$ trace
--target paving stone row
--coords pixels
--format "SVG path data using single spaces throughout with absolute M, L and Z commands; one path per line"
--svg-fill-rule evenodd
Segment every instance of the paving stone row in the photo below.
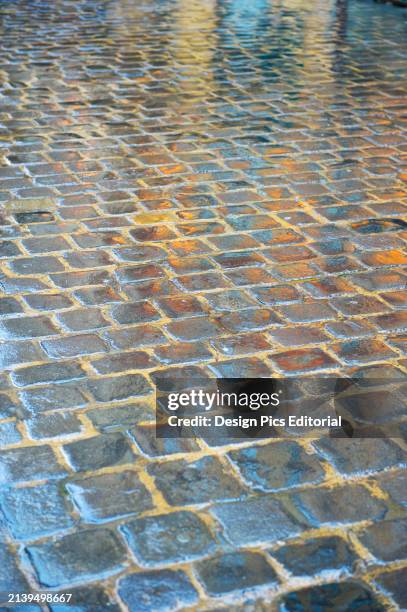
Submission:
M 155 384 L 160 377 L 253 377 L 323 375 L 394 379 L 407 375 L 406 254 L 407 231 L 406 18 L 401 8 L 358 0 L 305 3 L 298 0 L 243 3 L 228 0 L 56 1 L 51 4 L 19 0 L 0 5 L 0 463 L 0 592 L 46 589 L 73 593 L 74 609 L 61 603 L 42 608 L 54 612 L 79 611 L 232 610 L 394 610 L 406 608 L 406 453 L 402 439 L 343 439 L 211 440 L 155 437 Z M 38 611 L 37 604 L 15 608 Z

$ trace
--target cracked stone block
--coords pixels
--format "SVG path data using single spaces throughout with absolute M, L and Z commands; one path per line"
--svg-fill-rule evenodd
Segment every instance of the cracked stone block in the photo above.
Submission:
M 156 485 L 167 501 L 172 505 L 199 504 L 219 499 L 238 499 L 246 494 L 244 487 L 233 477 L 231 473 L 227 472 L 219 460 L 212 457 L 206 457 L 190 463 L 184 460 L 168 462 L 149 466 L 148 471 L 155 479 Z
M 351 571 L 355 562 L 358 558 L 343 539 L 337 536 L 332 536 L 328 537 L 314 538 L 303 542 L 288 544 L 276 550 L 270 550 L 269 554 L 275 558 L 291 573 L 296 576 L 313 576 L 325 571 L 329 572 L 333 570 L 347 571 Z
M 28 446 L 0 452 L 0 460 L 2 468 L 0 472 L 0 485 L 9 485 L 12 483 L 16 483 L 35 480 L 59 478 L 66 474 L 65 469 L 59 465 L 55 456 L 50 446 Z
M 72 497 L 84 521 L 91 523 L 99 523 L 135 514 L 139 514 L 153 508 L 151 496 L 139 479 L 136 473 L 128 471 L 117 473 L 105 474 L 68 482 L 66 486 Z M 108 491 L 108 495 L 104 494 Z
M 318 483 L 324 479 L 324 471 L 317 457 L 306 453 L 299 444 L 289 441 L 283 441 L 261 446 L 255 446 L 231 452 L 229 456 L 239 469 L 243 477 L 253 488 L 268 491 L 283 489 L 306 483 Z
M 214 550 L 215 545 L 212 537 L 204 522 L 191 512 L 181 511 L 168 514 L 164 514 L 141 518 L 125 524 L 121 529 L 127 540 L 130 548 L 136 557 L 140 565 L 147 567 L 189 561 L 206 555 Z
M 289 593 L 281 598 L 278 608 L 279 612 L 307 612 L 310 610 L 323 610 L 327 612 L 336 612 L 339 610 L 356 610 L 366 612 L 385 612 L 386 608 L 380 602 L 372 591 L 366 586 L 358 582 L 351 581 L 339 583 L 331 583 L 319 586 L 313 586 Z
M 0 493 L 0 507 L 5 518 L 6 523 L 14 538 L 21 540 L 37 539 L 44 536 L 48 536 L 68 528 L 74 525 L 74 521 L 69 513 L 66 502 L 57 485 L 52 484 L 9 490 Z
M 270 543 L 297 536 L 304 530 L 304 524 L 301 519 L 294 518 L 278 499 L 273 496 L 264 495 L 259 497 L 237 502 L 216 504 L 211 508 L 211 512 L 222 526 L 225 536 L 229 542 L 235 546 L 254 545 L 266 542 Z
M 151 571 L 134 573 L 120 579 L 118 590 L 119 595 L 129 609 L 139 612 L 150 612 L 154 610 L 161 612 L 180 609 L 196 604 L 199 598 L 196 590 L 185 573 L 179 570 L 162 570 L 160 571 Z
M 407 557 L 407 544 L 406 540 L 407 528 L 407 519 L 396 519 L 376 523 L 366 528 L 362 533 L 357 536 L 367 549 L 378 559 L 385 562 L 391 561 L 402 560 Z
M 56 587 L 67 584 L 87 581 L 107 576 L 120 571 L 125 567 L 126 559 L 126 549 L 115 533 L 109 529 L 100 528 L 79 531 L 37 544 L 29 545 L 26 549 L 36 571 L 41 585 L 45 587 Z
M 277 586 L 278 580 L 276 573 L 261 554 L 249 552 L 232 552 L 199 562 L 195 566 L 198 577 L 209 595 L 215 597 L 219 597 L 237 591 L 245 591 L 252 588 L 262 586 L 273 587 Z

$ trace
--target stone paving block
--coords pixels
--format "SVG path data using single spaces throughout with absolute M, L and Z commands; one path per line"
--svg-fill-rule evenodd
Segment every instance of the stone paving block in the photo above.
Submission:
M 16 444 L 21 441 L 22 437 L 16 427 L 16 424 L 12 422 L 8 422 L 4 423 L 0 423 L 0 446 L 5 447 Z
M 159 425 L 140 425 L 131 428 L 128 432 L 133 441 L 143 454 L 150 457 L 162 457 L 178 453 L 187 453 L 199 450 L 199 446 L 194 438 L 159 437 Z
M 229 456 L 233 463 L 237 466 L 243 477 L 253 488 L 265 491 L 270 491 L 288 488 L 306 483 L 318 483 L 324 479 L 324 471 L 316 455 L 307 455 L 298 443 L 287 441 L 282 441 L 262 446 L 254 446 L 231 452 Z
M 0 574 L 0 588 L 2 593 L 15 592 L 25 592 L 29 588 L 28 581 L 19 567 L 18 567 L 16 558 L 12 551 L 5 542 L 0 542 L 0 566 L 2 567 L 2 571 Z
M 55 358 L 73 357 L 83 355 L 90 355 L 94 353 L 106 352 L 107 347 L 100 337 L 95 334 L 80 334 L 42 341 L 41 345 L 49 356 Z
M 137 519 L 125 524 L 121 529 L 131 549 L 141 566 L 146 567 L 153 567 L 188 561 L 205 556 L 209 553 L 214 551 L 215 545 L 213 538 L 205 524 L 192 512 L 181 511 L 168 514 L 156 515 Z
M 130 471 L 118 472 L 120 473 L 104 474 L 78 480 L 70 480 L 66 486 L 81 515 L 83 521 L 89 523 L 100 523 L 115 519 L 138 514 L 153 508 L 151 495 L 140 481 L 136 473 Z M 105 491 L 109 491 L 109 496 L 104 495 Z
M 386 609 L 369 587 L 354 581 L 338 583 L 330 583 L 319 586 L 311 586 L 285 595 L 281 598 L 278 611 L 297 612 L 315 609 L 322 609 L 331 612 L 341 609 L 346 610 L 357 609 L 372 612 L 384 612 Z
M 147 471 L 153 476 L 157 487 L 171 505 L 200 504 L 220 499 L 238 499 L 246 495 L 245 489 L 233 475 L 225 469 L 218 459 L 209 456 L 190 463 L 184 460 L 167 462 L 160 465 L 151 465 Z
M 345 540 L 337 536 L 327 536 L 329 537 L 314 538 L 298 543 L 287 544 L 275 550 L 270 550 L 269 554 L 275 558 L 290 572 L 296 576 L 314 576 L 319 573 L 324 572 L 330 572 L 334 570 L 351 572 L 355 563 L 358 558 Z
M 266 542 L 270 543 L 291 538 L 299 535 L 304 530 L 305 524 L 302 517 L 294 518 L 275 495 L 263 495 L 243 501 L 216 504 L 211 508 L 211 512 L 219 522 L 223 529 L 224 535 L 229 542 L 236 547 L 260 544 Z
M 28 340 L 26 341 L 22 341 L 16 342 L 8 341 L 0 345 L 0 366 L 3 368 L 7 368 L 16 365 L 45 360 L 45 354 L 37 343 Z
M 70 587 L 68 592 L 72 593 L 72 597 L 69 603 L 51 604 L 50 608 L 52 612 L 96 612 L 96 610 L 102 610 L 105 612 L 119 612 L 120 610 L 118 603 L 114 602 L 104 590 L 97 586 L 87 586 L 74 588 Z M 65 591 L 61 590 L 61 594 Z
M 152 421 L 155 417 L 155 413 L 149 404 L 139 403 L 116 406 L 111 406 L 101 409 L 101 407 L 87 411 L 86 415 L 91 421 L 94 427 L 101 431 L 126 430 L 139 422 Z
M 68 458 L 70 463 L 76 471 L 80 471 L 95 470 L 114 465 L 120 465 L 134 462 L 135 458 L 132 452 L 129 440 L 122 433 L 108 433 L 76 441 L 63 446 L 64 451 Z
M 386 562 L 406 559 L 407 553 L 406 535 L 407 531 L 407 519 L 398 519 L 392 520 L 384 521 L 371 525 L 357 535 L 359 539 L 369 551 L 372 554 L 381 561 Z
M 77 434 L 81 432 L 83 425 L 76 415 L 69 412 L 57 412 L 44 415 L 39 415 L 31 419 L 26 420 L 26 424 L 30 437 L 37 440 L 47 438 L 65 438 L 68 436 Z
M 279 369 L 283 372 L 292 373 L 297 372 L 297 373 L 331 369 L 335 368 L 337 364 L 329 355 L 319 348 L 309 348 L 305 349 L 298 349 L 271 355 L 270 358 L 272 362 L 276 364 Z
M 401 609 L 405 608 L 407 600 L 407 586 L 406 588 L 407 580 L 407 572 L 405 567 L 385 573 L 381 574 L 375 580 L 385 592 L 389 594 L 396 605 Z
M 221 597 L 226 595 L 235 591 L 245 591 L 259 586 L 276 587 L 278 579 L 275 572 L 263 556 L 257 553 L 247 552 L 234 552 L 221 555 L 221 556 L 198 562 L 195 567 L 199 579 L 210 596 L 217 597 Z
M 406 453 L 391 440 L 381 438 L 337 439 L 325 438 L 313 443 L 323 456 L 324 456 L 333 464 L 338 471 L 344 474 L 359 474 L 373 472 L 389 467 L 393 467 L 403 464 L 406 459 Z
M 85 406 L 88 402 L 79 383 L 73 383 L 63 384 L 59 383 L 54 385 L 49 385 L 45 387 L 40 386 L 20 392 L 20 397 L 23 404 L 26 408 L 35 414 L 48 411 L 54 410 L 73 409 Z
M 16 539 L 23 540 L 37 539 L 44 536 L 48 536 L 74 526 L 74 521 L 70 515 L 68 506 L 57 484 L 47 484 L 38 486 L 6 490 L 0 494 L 0 507 L 8 528 Z
M 102 377 L 95 379 L 90 379 L 88 383 L 89 390 L 94 397 L 99 402 L 110 402 L 116 400 L 120 400 L 127 399 L 131 397 L 135 397 L 149 395 L 153 390 L 145 377 L 139 374 L 129 374 L 125 375 L 112 377 Z
M 57 257 L 51 256 L 38 256 L 40 257 L 24 258 L 20 258 L 9 263 L 10 269 L 16 274 L 28 275 L 41 274 L 46 274 L 52 272 L 58 272 L 63 271 L 64 267 Z
M 122 325 L 130 324 L 143 323 L 157 320 L 161 318 L 159 312 L 147 301 L 143 302 L 122 304 L 111 308 L 110 314 L 114 321 Z
M 403 506 L 407 506 L 407 473 L 403 470 L 399 470 L 393 472 L 380 474 L 375 480 L 384 491 L 395 501 Z
M 159 327 L 155 327 L 154 325 L 139 325 L 135 327 L 127 327 L 122 329 L 105 332 L 104 337 L 115 349 L 136 349 L 141 347 L 158 345 L 162 344 L 166 344 L 168 340 Z
M 21 407 L 14 402 L 10 397 L 10 396 L 4 393 L 0 393 L 0 418 L 7 418 L 15 416 L 19 413 L 21 414 Z
M 26 481 L 48 479 L 60 478 L 66 474 L 66 470 L 58 463 L 55 455 L 50 446 L 42 445 L 44 446 L 28 446 L 2 451 L 0 453 L 0 459 L 2 467 L 0 478 L 0 485 L 9 485 Z
M 92 580 L 100 576 L 107 576 L 123 569 L 126 563 L 126 552 L 125 548 L 114 531 L 108 529 L 101 528 L 83 530 L 37 544 L 28 546 L 26 550 L 35 568 L 41 585 L 45 587 L 57 587 L 61 585 Z
M 39 311 L 52 311 L 65 309 L 70 308 L 73 304 L 72 300 L 69 297 L 62 294 L 54 293 L 46 293 L 48 294 L 26 295 L 23 297 L 24 301 L 32 308 Z
M 381 439 L 262 440 L 155 438 L 154 384 L 162 377 L 170 388 L 173 378 L 252 376 L 326 377 L 352 375 L 362 381 L 399 376 L 406 371 L 405 332 L 407 162 L 406 157 L 404 59 L 407 50 L 401 8 L 376 2 L 226 2 L 177 2 L 170 9 L 156 0 L 142 4 L 116 0 L 105 7 L 82 0 L 59 0 L 54 3 L 8 3 L 0 24 L 1 75 L 0 154 L 0 449 L 2 493 L 14 485 L 23 492 L 75 482 L 75 521 L 102 522 L 123 553 L 116 556 L 116 543 L 88 557 L 86 536 L 75 562 L 68 561 L 76 540 L 68 540 L 57 560 L 61 589 L 75 584 L 73 610 L 171 610 L 194 607 L 245 610 L 336 608 L 381 609 L 394 599 L 395 607 L 406 607 L 399 562 L 388 564 L 385 555 L 398 557 L 399 522 L 406 500 L 401 441 Z M 214 604 L 188 558 L 181 570 L 142 572 L 116 525 L 168 515 L 197 517 L 194 501 L 212 508 L 203 520 L 228 549 L 206 561 L 211 571 L 242 558 L 251 583 L 250 559 L 278 567 L 277 552 L 289 548 L 308 571 L 290 570 L 286 556 L 283 591 L 272 601 L 275 583 L 265 579 L 255 588 L 225 590 Z M 365 540 L 373 562 L 353 565 L 345 536 L 349 530 Z M 33 586 L 32 563 L 12 531 L 6 531 L 12 557 Z M 383 394 L 369 395 L 369 413 L 377 419 L 382 414 Z M 390 417 L 396 421 L 406 411 L 401 397 L 394 397 Z M 34 508 L 32 526 L 47 533 L 46 515 L 41 523 Z M 57 548 L 61 533 L 36 544 Z M 219 572 L 209 576 L 219 593 L 224 589 Z M 330 574 L 316 568 L 325 551 Z M 308 384 L 308 404 L 314 403 L 319 391 Z M 74 539 L 79 527 L 75 522 L 65 534 Z M 336 553 L 345 571 L 335 569 L 332 557 Z M 364 406 L 353 396 L 355 411 L 361 416 Z M 11 578 L 19 571 L 1 560 Z M 357 582 L 361 567 L 367 583 Z M 72 474 L 76 469 L 98 473 Z
M 0 321 L 0 339 L 4 340 L 21 339 L 56 335 L 58 331 L 51 319 L 45 316 L 38 316 L 36 317 L 28 317 L 10 318 Z
M 290 497 L 292 506 L 297 509 L 310 524 L 314 526 L 325 524 L 342 524 L 353 523 L 365 520 L 380 520 L 386 518 L 389 512 L 389 508 L 385 501 L 375 496 L 362 486 L 357 484 L 345 484 L 332 488 L 322 488 L 295 493 Z
M 0 298 L 0 316 L 2 317 L 6 315 L 15 314 L 19 314 L 23 312 L 23 309 L 21 305 L 15 298 L 10 297 L 8 298 Z
M 77 308 L 57 315 L 58 322 L 62 327 L 68 331 L 74 332 L 92 330 L 108 327 L 109 323 L 100 310 L 96 308 Z
M 33 366 L 21 368 L 12 374 L 12 380 L 17 387 L 27 386 L 50 382 L 67 382 L 72 380 L 84 378 L 87 375 L 81 366 L 75 362 L 61 362 L 53 364 L 46 364 L 37 366 Z
M 254 302 L 252 299 L 241 290 L 227 290 L 219 292 L 203 294 L 210 307 L 210 308 L 219 311 L 228 311 L 239 310 L 248 307 L 253 306 Z
M 152 610 L 160 611 L 181 609 L 196 604 L 199 598 L 198 594 L 196 590 L 185 573 L 180 570 L 166 570 L 139 572 L 131 574 L 119 580 L 118 593 L 130 611 L 149 612 Z

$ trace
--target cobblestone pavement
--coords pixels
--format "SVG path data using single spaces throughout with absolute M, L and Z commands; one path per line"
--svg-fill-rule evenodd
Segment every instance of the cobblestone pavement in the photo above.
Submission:
M 390 377 L 407 372 L 406 254 L 407 152 L 407 14 L 403 9 L 366 0 L 131 0 L 4 1 L 0 1 L 0 207 L 1 211 L 0 388 L 0 505 L 1 511 L 0 592 L 46 589 L 74 593 L 75 607 L 53 604 L 51 611 L 266 610 L 395 610 L 407 607 L 405 550 L 405 454 L 400 440 L 278 440 L 211 446 L 200 440 L 156 440 L 154 433 L 154 376 L 256 376 L 366 372 Z M 23 605 L 16 609 L 31 612 L 37 606 Z

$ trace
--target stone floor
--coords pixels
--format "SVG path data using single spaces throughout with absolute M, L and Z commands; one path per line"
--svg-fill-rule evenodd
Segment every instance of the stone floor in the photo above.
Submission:
M 51 611 L 268 610 L 380 611 L 407 608 L 405 453 L 400 440 L 278 440 L 211 446 L 200 440 L 156 440 L 154 433 L 154 376 L 245 376 L 347 374 L 367 368 L 367 375 L 393 376 L 407 373 L 406 253 L 407 155 L 407 11 L 366 0 L 36 0 L 0 1 L 0 288 L 0 507 L 1 511 L 0 592 L 72 591 L 75 605 L 49 604 Z M 14 609 L 32 612 L 40 607 L 23 604 Z

